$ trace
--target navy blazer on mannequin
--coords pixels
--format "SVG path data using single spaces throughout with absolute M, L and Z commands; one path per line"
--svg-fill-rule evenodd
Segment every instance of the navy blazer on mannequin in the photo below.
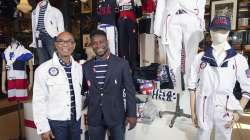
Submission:
M 136 92 L 133 83 L 129 66 L 128 62 L 125 60 L 112 54 L 111 53 L 108 62 L 108 67 L 104 84 L 104 87 L 102 91 L 99 90 L 97 85 L 94 66 L 95 64 L 95 58 L 90 60 L 83 65 L 83 73 L 84 77 L 85 85 L 87 84 L 88 90 L 87 98 L 84 104 L 88 106 L 88 125 L 95 126 L 102 125 L 104 120 L 106 125 L 111 126 L 119 125 L 125 122 L 126 117 L 136 117 L 136 105 L 135 94 Z M 123 97 L 123 92 L 125 88 L 126 97 Z M 124 103 L 124 99 L 126 99 L 125 105 Z M 102 118 L 102 112 L 103 114 L 103 120 Z

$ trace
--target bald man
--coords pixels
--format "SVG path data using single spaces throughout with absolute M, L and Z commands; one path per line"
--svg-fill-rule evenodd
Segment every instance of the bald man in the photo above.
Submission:
M 45 62 L 38 67 L 35 72 L 33 94 L 33 113 L 34 121 L 36 125 L 37 129 L 37 133 L 41 136 L 42 140 L 80 140 L 80 126 L 82 103 L 81 89 L 82 85 L 82 69 L 81 65 L 76 62 L 71 56 L 75 48 L 76 43 L 72 34 L 68 32 L 61 32 L 57 37 L 54 44 L 56 51 L 53 55 L 53 58 Z

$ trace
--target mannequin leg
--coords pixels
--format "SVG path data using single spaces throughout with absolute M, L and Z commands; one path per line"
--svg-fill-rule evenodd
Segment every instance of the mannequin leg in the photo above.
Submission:
M 226 112 L 224 108 L 216 107 L 215 112 L 215 140 L 231 140 L 232 128 L 226 128 L 224 127 L 226 123 L 227 123 L 233 119 L 232 116 L 232 112 L 228 112 L 229 114 L 229 116 L 224 116 L 224 115 Z
M 41 64 L 46 61 L 52 58 L 54 51 L 54 38 L 51 37 L 47 34 L 41 34 L 38 40 L 37 39 L 37 43 L 39 39 L 40 41 L 41 39 L 42 47 L 38 47 L 37 49 L 38 57 L 39 64 Z
M 98 24 L 98 29 L 102 30 L 106 32 L 109 45 L 110 52 L 115 55 L 117 55 L 117 31 L 115 26 L 111 25 L 104 24 L 100 24 L 99 26 Z
M 136 23 L 133 22 L 126 18 L 121 18 L 123 19 L 119 19 L 118 24 L 119 30 L 118 28 L 119 34 L 119 56 L 124 58 L 129 61 L 130 66 L 133 70 L 137 65 L 137 36 L 136 27 Z
M 128 59 L 130 63 L 132 69 L 133 69 L 138 66 L 137 60 L 138 60 L 137 58 L 138 54 L 137 43 L 138 45 L 137 40 L 137 32 L 136 23 L 132 22 L 133 21 L 128 20 L 128 26 L 129 42 L 129 59 Z
M 184 14 L 179 16 L 186 22 L 183 22 L 182 26 L 183 32 L 183 39 L 185 50 L 185 77 L 188 77 L 190 72 L 190 67 L 198 51 L 199 43 L 203 38 L 203 31 L 202 31 L 200 26 L 200 22 L 195 15 L 189 14 Z M 185 83 L 187 83 L 187 78 L 185 78 Z
M 167 58 L 170 69 L 170 75 L 172 75 L 172 78 L 171 76 L 174 86 L 174 88 L 177 93 L 181 93 L 182 89 L 181 84 L 181 59 L 182 41 L 182 30 L 180 25 L 179 22 L 180 19 L 176 16 L 174 15 L 171 20 L 171 23 L 169 23 L 168 33 L 169 45 L 166 46 Z
M 117 27 L 112 26 L 111 27 L 107 27 L 106 31 L 108 40 L 109 42 L 109 47 L 112 54 L 116 55 L 116 46 L 117 48 L 116 43 L 116 37 L 115 28 Z
M 129 44 L 128 39 L 128 34 L 126 24 L 127 24 L 126 19 L 119 19 L 118 22 L 118 32 L 119 32 L 118 34 L 119 40 L 118 55 L 123 58 L 128 59 L 129 54 L 128 47 Z

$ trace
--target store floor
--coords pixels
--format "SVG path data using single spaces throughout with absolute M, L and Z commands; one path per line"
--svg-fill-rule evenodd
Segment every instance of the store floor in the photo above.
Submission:
M 10 102 L 6 99 L 1 99 L 0 102 L 0 140 L 18 140 L 19 134 L 19 120 L 18 122 L 17 102 Z M 22 135 L 23 137 L 25 133 L 24 132 L 23 121 L 21 127 Z M 23 120 L 23 108 L 22 110 L 21 108 L 20 112 L 21 116 L 20 119 Z
M 0 114 L 0 140 L 17 140 L 18 138 L 18 123 L 17 114 L 16 110 L 11 111 L 13 112 L 9 112 L 5 114 Z M 234 127 L 233 131 L 232 140 L 249 140 L 250 138 L 250 109 L 248 109 L 243 116 L 242 115 L 239 121 Z M 11 102 L 11 103 L 6 100 L 0 100 L 0 110 L 4 108 L 16 105 L 16 102 Z M 24 112 L 22 111 L 21 111 L 22 113 Z M 24 128 L 23 125 L 22 128 Z M 23 119 L 23 116 L 22 117 Z M 24 132 L 23 133 L 24 135 Z
M 250 138 L 250 109 L 248 109 L 243 116 L 242 115 L 239 121 L 234 127 L 233 131 L 232 140 L 249 140 Z

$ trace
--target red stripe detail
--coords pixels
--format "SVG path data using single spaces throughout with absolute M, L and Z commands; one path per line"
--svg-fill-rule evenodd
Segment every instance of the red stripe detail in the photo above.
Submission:
M 29 120 L 25 119 L 24 120 L 24 126 L 27 127 L 31 128 L 36 129 L 36 125 L 35 125 L 34 121 Z
M 136 18 L 135 14 L 133 10 L 129 10 L 131 11 L 120 11 L 120 13 L 119 17 L 121 18 L 126 17 L 134 22 L 136 22 Z
M 24 101 L 28 100 L 28 96 L 24 96 L 26 97 L 8 97 L 8 101 L 14 101 L 19 100 L 20 101 Z
M 27 79 L 16 79 L 14 80 L 8 80 L 7 84 L 8 86 L 7 85 L 8 89 L 8 90 L 15 89 L 27 89 L 28 86 Z

